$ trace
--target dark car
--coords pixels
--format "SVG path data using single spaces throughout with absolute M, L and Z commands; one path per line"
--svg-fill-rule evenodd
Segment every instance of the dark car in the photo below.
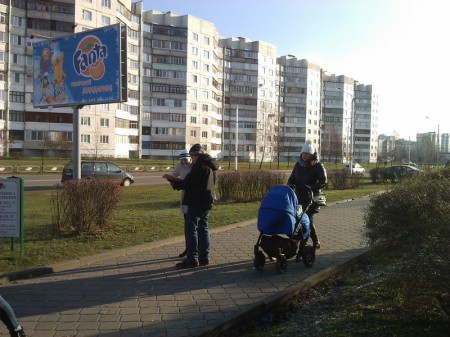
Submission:
M 134 181 L 134 177 L 129 173 L 119 167 L 115 164 L 109 162 L 103 161 L 81 161 L 81 178 L 94 179 L 92 178 L 101 179 L 109 179 L 118 183 L 123 186 L 130 186 Z M 63 169 L 61 183 L 66 182 L 65 181 L 73 179 L 73 166 L 72 162 L 68 162 Z
M 423 171 L 413 166 L 407 165 L 394 165 L 385 169 L 383 176 L 384 180 L 389 180 L 392 182 L 398 181 L 406 178 L 418 175 L 423 173 Z

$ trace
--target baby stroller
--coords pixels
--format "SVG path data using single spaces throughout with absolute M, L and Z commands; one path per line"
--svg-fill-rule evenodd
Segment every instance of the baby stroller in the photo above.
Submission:
M 284 273 L 287 268 L 287 260 L 295 256 L 297 261 L 302 260 L 307 267 L 311 267 L 314 263 L 315 259 L 315 249 L 311 246 L 306 245 L 310 232 L 310 222 L 306 211 L 312 203 L 312 198 L 307 209 L 300 210 L 298 200 L 294 192 L 290 187 L 279 185 L 271 188 L 263 199 L 258 212 L 257 227 L 260 232 L 260 234 L 254 249 L 254 267 L 258 270 L 263 270 L 266 259 L 266 253 L 270 260 L 276 259 L 276 268 L 279 274 Z

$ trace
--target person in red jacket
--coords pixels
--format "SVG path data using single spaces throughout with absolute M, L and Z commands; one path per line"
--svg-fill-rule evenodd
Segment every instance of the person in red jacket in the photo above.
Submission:
M 311 197 L 310 194 L 312 192 L 314 196 L 320 194 L 320 190 L 326 186 L 327 180 L 327 174 L 325 168 L 319 161 L 313 145 L 309 139 L 302 147 L 299 161 L 295 165 L 288 180 L 288 185 L 293 188 L 302 207 L 304 210 L 309 205 Z M 320 248 L 320 244 L 313 221 L 313 217 L 315 213 L 318 213 L 319 207 L 315 207 L 314 203 L 306 212 L 310 219 L 310 236 L 313 242 L 314 248 L 318 249 Z

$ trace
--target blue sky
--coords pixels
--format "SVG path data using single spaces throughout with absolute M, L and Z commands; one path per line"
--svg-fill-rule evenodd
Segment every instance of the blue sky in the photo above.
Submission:
M 327 71 L 352 77 L 362 83 L 374 85 L 379 94 L 379 132 L 413 140 L 417 132 L 437 131 L 439 125 L 440 132 L 450 132 L 450 105 L 446 98 L 450 96 L 450 23 L 450 2 L 446 0 L 237 0 L 144 0 L 144 10 L 172 11 L 182 15 L 189 14 L 213 23 L 222 37 L 233 37 L 242 36 L 254 41 L 260 40 L 276 45 L 278 56 L 291 54 L 317 62 Z

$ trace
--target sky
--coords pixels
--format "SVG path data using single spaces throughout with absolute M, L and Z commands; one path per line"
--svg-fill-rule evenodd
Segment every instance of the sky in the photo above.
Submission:
M 399 138 L 415 140 L 418 132 L 450 132 L 450 99 L 450 67 L 450 1 L 446 0 L 236 0 L 144 0 L 144 10 L 172 11 L 182 15 L 189 14 L 213 23 L 222 37 L 228 38 L 241 36 L 253 41 L 261 40 L 276 46 L 278 56 L 293 54 L 299 59 L 307 59 L 317 63 L 329 73 L 348 76 L 364 84 L 373 86 L 379 96 L 379 134 L 393 135 Z

